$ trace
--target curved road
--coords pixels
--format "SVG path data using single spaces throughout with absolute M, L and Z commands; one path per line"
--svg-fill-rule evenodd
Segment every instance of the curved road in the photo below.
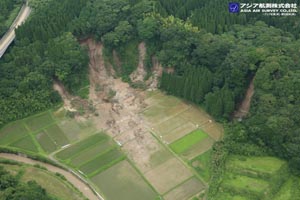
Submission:
M 15 29 L 23 23 L 28 17 L 31 11 L 30 7 L 26 4 L 21 8 L 21 9 L 18 15 L 8 31 L 6 33 L 1 39 L 0 42 L 0 58 L 1 58 L 9 46 L 15 38 Z
M 24 157 L 12 154 L 2 153 L 0 153 L 0 157 L 3 158 L 16 161 L 21 162 L 28 164 L 35 165 L 33 164 L 38 164 L 44 167 L 49 171 L 56 173 L 59 173 L 65 176 L 67 180 L 71 183 L 86 197 L 90 200 L 98 200 L 100 199 L 91 189 L 87 184 L 73 174 L 72 173 L 62 169 L 49 164 L 34 160 Z

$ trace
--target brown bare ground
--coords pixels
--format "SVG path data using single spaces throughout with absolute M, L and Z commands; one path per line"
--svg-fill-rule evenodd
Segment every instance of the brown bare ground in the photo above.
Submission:
M 139 61 L 137 69 L 133 72 L 130 76 L 132 82 L 144 81 L 144 77 L 146 76 L 147 72 L 145 71 L 144 62 L 146 54 L 146 47 L 144 42 L 141 42 L 138 47 L 139 53 Z
M 146 177 L 150 182 L 157 190 L 160 194 L 164 194 L 165 193 L 176 186 L 177 185 L 191 177 L 193 175 L 190 170 L 185 167 L 177 158 L 171 158 L 169 160 L 153 169 L 154 170 L 148 171 L 145 175 Z
M 194 178 L 191 179 L 179 186 L 173 190 L 164 195 L 164 199 L 167 200 L 178 200 L 187 199 L 198 193 L 200 191 L 205 187 L 198 179 Z
M 243 100 L 238 109 L 234 114 L 234 117 L 237 118 L 244 118 L 248 113 L 250 109 L 251 104 L 251 100 L 254 94 L 254 78 L 253 78 L 250 83 L 248 88 L 246 92 L 244 100 Z

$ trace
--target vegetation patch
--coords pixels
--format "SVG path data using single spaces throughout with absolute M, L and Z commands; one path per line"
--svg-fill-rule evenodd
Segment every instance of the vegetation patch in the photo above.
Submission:
M 54 121 L 50 113 L 48 112 L 46 112 L 41 114 L 25 119 L 24 121 L 26 125 L 27 125 L 31 132 L 35 132 L 42 129 L 43 128 L 52 123 L 54 123 Z
M 176 117 L 172 117 L 172 118 L 165 121 L 164 121 L 156 126 L 155 127 L 156 130 L 163 136 L 169 134 L 171 134 L 171 131 L 187 123 L 187 121 L 179 116 L 174 116 Z
M 102 172 L 91 178 L 92 182 L 98 187 L 99 191 L 103 194 L 105 199 L 112 199 L 133 200 L 153 200 L 158 196 L 154 191 L 143 179 L 129 163 L 125 160 Z
M 242 170 L 240 169 L 250 170 L 256 172 L 264 173 L 269 174 L 273 174 L 279 170 L 286 162 L 277 158 L 273 157 L 256 157 L 236 156 L 230 156 L 227 162 L 227 167 Z
M 5 159 L 1 160 L 0 171 L 4 170 L 10 173 L 4 173 L 5 177 L 1 177 L 1 180 L 6 180 L 6 184 L 2 184 L 0 191 L 1 197 L 5 199 L 20 199 L 21 197 L 24 199 L 41 199 L 48 200 L 53 199 L 76 200 L 81 200 L 85 199 L 79 191 L 74 188 L 68 181 L 59 177 L 55 174 L 37 166 L 30 166 L 26 164 L 22 164 L 18 162 L 10 160 Z M 6 190 L 5 194 L 1 192 L 7 188 L 8 186 L 11 191 L 9 192 Z M 23 187 L 26 182 L 31 188 Z M 16 196 L 14 198 L 12 194 L 8 193 L 12 193 Z M 51 197 L 46 198 L 46 194 Z M 11 198 L 7 198 L 8 195 Z M 13 187 L 10 185 L 13 184 Z
M 53 139 L 52 139 L 48 136 L 46 132 L 43 131 L 41 132 L 35 136 L 37 140 L 45 152 L 50 153 L 54 152 L 58 147 L 54 142 Z
M 69 200 L 74 200 L 85 199 L 76 191 L 74 191 L 73 187 L 67 182 L 56 176 L 56 175 L 44 170 L 38 168 L 32 167 L 27 167 L 24 174 L 21 179 L 21 180 L 26 181 L 34 180 L 35 181 L 44 188 L 45 188 L 48 193 L 60 199 Z
M 40 152 L 38 150 L 38 149 L 35 144 L 30 135 L 27 136 L 11 144 L 10 145 L 10 146 L 25 150 L 26 151 L 28 151 L 36 153 Z
M 253 178 L 246 176 L 227 173 L 222 183 L 222 188 L 227 191 L 233 192 L 233 193 L 242 195 L 243 194 L 247 194 L 258 197 L 259 198 L 263 196 L 265 192 L 267 192 L 269 187 L 269 183 L 263 179 Z
M 45 129 L 45 130 L 50 138 L 52 138 L 55 144 L 59 146 L 63 146 L 69 144 L 69 142 L 67 138 L 59 127 L 55 124 Z
M 101 141 L 99 142 L 87 149 L 79 153 L 72 157 L 69 164 L 73 166 L 80 166 L 88 162 L 88 161 L 93 159 L 108 149 L 112 148 L 113 144 L 112 145 L 111 141 Z
M 209 150 L 195 158 L 190 161 L 189 162 L 190 166 L 192 166 L 203 179 L 204 180 L 207 182 L 209 182 L 211 176 L 211 172 L 210 170 L 211 166 L 212 150 Z
M 190 148 L 197 143 L 204 139 L 208 137 L 204 132 L 198 129 L 180 139 L 176 141 L 171 144 L 170 143 L 170 147 L 174 152 L 179 154 L 184 152 Z
M 22 138 L 27 136 L 27 132 L 28 132 L 24 125 L 23 125 L 22 121 L 18 121 L 11 123 L 4 127 L 0 130 L 0 145 L 6 145 L 14 142 Z
M 63 150 L 56 154 L 56 157 L 62 160 L 66 160 L 77 154 L 82 151 L 99 142 L 99 141 L 107 139 L 107 138 L 108 137 L 101 133 L 97 133 L 99 134 L 96 134 L 71 146 Z
M 164 194 L 164 199 L 167 200 L 179 200 L 188 199 L 193 196 L 200 192 L 200 191 L 204 190 L 205 187 L 203 183 L 196 178 L 194 177 L 190 179 L 177 187 L 169 192 L 165 195 Z
M 102 171 L 107 168 L 108 168 L 125 157 L 124 156 L 117 148 L 114 149 L 110 150 L 94 159 L 86 163 L 79 168 L 80 170 L 81 171 L 86 174 L 89 175 L 93 174 L 94 172 L 98 172 Z
M 169 143 L 171 143 L 190 133 L 191 132 L 196 129 L 196 127 L 193 123 L 189 122 L 187 122 L 176 128 L 171 131 L 166 135 L 164 136 L 164 140 L 165 140 Z

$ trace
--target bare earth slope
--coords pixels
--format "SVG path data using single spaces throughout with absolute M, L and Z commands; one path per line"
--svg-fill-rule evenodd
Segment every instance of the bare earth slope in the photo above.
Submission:
M 250 109 L 252 96 L 254 95 L 254 78 L 253 78 L 250 83 L 245 95 L 244 99 L 240 105 L 238 109 L 234 114 L 234 117 L 237 118 L 241 118 L 245 117 L 248 113 Z

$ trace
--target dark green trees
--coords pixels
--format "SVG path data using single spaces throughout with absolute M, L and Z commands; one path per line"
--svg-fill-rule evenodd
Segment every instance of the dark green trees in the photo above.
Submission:
M 26 183 L 21 182 L 17 177 L 12 175 L 8 172 L 1 166 L 0 167 L 0 187 L 1 199 L 6 200 L 18 200 L 22 199 L 31 200 L 53 200 L 53 198 L 49 197 L 45 189 L 44 189 L 35 182 L 34 181 L 30 181 Z

